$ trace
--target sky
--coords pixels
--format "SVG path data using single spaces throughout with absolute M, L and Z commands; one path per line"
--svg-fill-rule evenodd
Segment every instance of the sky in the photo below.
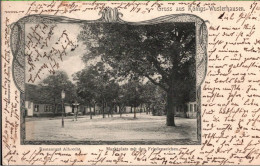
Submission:
M 45 78 L 50 74 L 47 68 L 41 70 L 40 75 L 39 73 L 40 79 L 36 77 L 35 82 L 29 81 L 30 75 L 35 76 L 43 64 L 47 64 L 50 68 L 50 63 L 54 65 L 55 63 L 50 61 L 47 57 L 41 58 L 38 60 L 36 59 L 37 55 L 37 50 L 43 56 L 45 51 L 49 56 L 53 47 L 57 50 L 62 50 L 62 45 L 66 46 L 66 36 L 72 41 L 74 45 L 78 45 L 72 52 L 71 49 L 75 47 L 69 45 L 66 51 L 67 55 L 62 56 L 62 61 L 58 55 L 52 56 L 55 61 L 59 63 L 59 68 L 55 68 L 55 70 L 59 70 L 64 71 L 68 74 L 70 80 L 73 81 L 72 75 L 77 72 L 83 69 L 85 66 L 84 62 L 81 59 L 84 54 L 87 50 L 85 45 L 81 42 L 76 39 L 81 29 L 80 25 L 76 24 L 47 24 L 48 27 L 43 29 L 44 25 L 40 25 L 41 28 L 38 27 L 36 31 L 38 34 L 34 33 L 36 24 L 26 24 L 25 28 L 26 36 L 25 42 L 29 47 L 25 47 L 26 59 L 26 73 L 25 75 L 26 83 L 34 84 L 38 84 Z M 42 36 L 43 38 L 41 43 L 43 43 L 48 36 L 48 34 L 52 34 L 50 40 L 48 40 L 48 45 L 41 49 L 41 44 L 38 44 L 34 49 L 33 47 L 37 42 L 36 38 Z M 30 66 L 28 62 L 29 54 L 30 54 L 33 60 L 33 64 L 35 65 L 34 70 L 30 70 Z M 51 27 L 54 27 L 52 31 L 51 32 Z M 35 38 L 31 36 L 35 36 Z M 66 32 L 67 36 L 65 34 Z

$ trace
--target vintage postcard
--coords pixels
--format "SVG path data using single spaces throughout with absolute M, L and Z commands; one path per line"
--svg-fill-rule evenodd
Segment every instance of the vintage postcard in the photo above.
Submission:
M 2 161 L 2 165 L 260 165 L 260 2 L 254 1 L 121 1 L 1 1 L 1 57 Z

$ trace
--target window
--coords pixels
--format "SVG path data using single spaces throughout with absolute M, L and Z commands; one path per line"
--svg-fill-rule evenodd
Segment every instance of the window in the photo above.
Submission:
M 39 105 L 34 105 L 34 111 L 37 112 L 39 111 Z
M 45 105 L 45 112 L 52 112 L 52 105 Z

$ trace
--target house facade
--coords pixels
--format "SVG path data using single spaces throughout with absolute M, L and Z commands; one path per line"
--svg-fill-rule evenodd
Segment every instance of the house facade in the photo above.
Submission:
M 174 107 L 175 116 L 178 117 L 189 118 L 193 118 L 191 119 L 197 118 L 197 103 L 195 102 L 188 102 L 184 105 L 179 105 Z
M 27 116 L 33 116 L 34 110 L 34 103 L 31 101 L 25 101 L 26 115 Z
M 26 84 L 25 87 L 25 100 L 26 116 L 30 116 L 29 117 L 33 116 L 37 117 L 44 116 L 52 116 L 61 115 L 62 111 L 61 104 L 61 102 L 54 103 L 54 102 L 49 94 L 48 90 L 40 86 L 31 84 Z

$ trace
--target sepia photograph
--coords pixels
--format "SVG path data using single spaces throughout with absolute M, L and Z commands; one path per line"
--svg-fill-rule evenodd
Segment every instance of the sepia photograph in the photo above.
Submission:
M 1 1 L 1 41 L 2 119 L 2 159 L 0 165 L 204 165 L 260 165 L 260 106 L 259 94 L 260 56 L 259 20 L 260 3 L 252 1 L 158 1 L 20 1 Z
M 25 24 L 25 106 L 25 141 L 51 142 L 59 141 L 84 142 L 88 144 L 149 144 L 171 145 L 178 144 L 199 144 L 197 133 L 196 62 L 196 28 L 194 22 L 172 22 L 148 24 L 106 23 L 101 22 L 73 24 L 69 23 L 41 23 Z

